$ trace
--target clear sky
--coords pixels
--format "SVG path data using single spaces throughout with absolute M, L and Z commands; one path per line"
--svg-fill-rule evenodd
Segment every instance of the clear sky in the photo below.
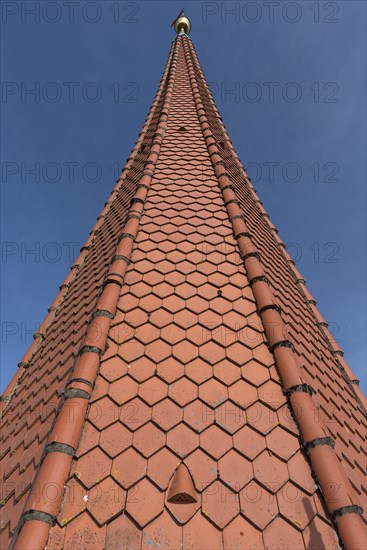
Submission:
M 2 225 L 2 390 L 7 384 L 27 347 L 86 238 L 135 142 L 157 88 L 173 37 L 170 24 L 183 6 L 194 23 L 191 36 L 232 141 L 272 219 L 318 303 L 320 311 L 329 322 L 349 364 L 362 381 L 364 392 L 366 380 L 365 333 L 365 255 L 366 221 L 365 181 L 366 3 L 362 1 L 251 1 L 233 2 L 168 1 L 32 2 L 2 1 L 2 145 L 1 149 Z

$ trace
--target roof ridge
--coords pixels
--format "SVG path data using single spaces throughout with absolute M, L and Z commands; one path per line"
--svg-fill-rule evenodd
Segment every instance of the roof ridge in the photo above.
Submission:
M 306 287 L 306 281 L 300 274 L 295 266 L 295 263 L 287 251 L 282 241 L 278 236 L 278 231 L 270 220 L 266 211 L 262 206 L 262 202 L 258 196 L 255 189 L 238 156 L 218 111 L 213 97 L 202 70 L 196 53 L 194 44 L 191 42 L 193 55 L 197 64 L 208 98 L 217 114 L 218 123 L 226 139 L 236 164 L 245 179 L 250 191 L 254 196 L 256 206 L 264 220 L 274 241 L 278 247 L 283 257 L 287 268 L 295 280 L 297 286 L 306 304 L 314 319 L 319 330 L 332 353 L 335 363 L 340 371 L 363 414 L 367 417 L 367 400 L 360 388 L 360 381 L 343 357 L 344 353 L 340 347 L 336 343 L 327 327 L 327 323 L 316 306 L 316 301 Z
M 281 309 L 275 299 L 271 288 L 265 276 L 259 253 L 251 237 L 244 219 L 233 187 L 223 165 L 223 160 L 209 124 L 195 73 L 191 43 L 182 38 L 192 91 L 202 133 L 205 140 L 214 170 L 233 229 L 255 299 L 256 303 L 280 376 L 284 391 L 300 431 L 303 445 L 308 455 L 312 469 L 317 479 L 328 510 L 343 542 L 347 548 L 362 549 L 364 530 L 360 516 L 364 510 L 357 504 L 358 500 L 347 476 L 334 450 L 334 442 L 329 435 L 323 421 L 315 422 L 314 411 L 319 409 L 312 399 L 313 389 L 302 380 L 292 342 L 286 338 L 285 324 L 281 315 Z M 330 498 L 330 482 L 338 487 L 338 492 Z M 328 472 L 335 472 L 337 479 L 330 481 Z
M 121 287 L 124 283 L 124 278 L 132 251 L 134 241 L 137 235 L 146 197 L 155 169 L 156 160 L 163 140 L 173 88 L 172 83 L 177 63 L 178 41 L 171 49 L 164 77 L 161 81 L 159 94 L 164 94 L 164 101 L 159 117 L 154 138 L 150 150 L 147 162 L 153 166 L 145 169 L 131 204 L 121 238 L 118 243 L 99 297 L 91 317 L 84 341 L 73 369 L 72 378 L 67 383 L 63 401 L 56 416 L 53 428 L 46 444 L 44 456 L 32 485 L 37 483 L 39 487 L 38 495 L 30 493 L 25 504 L 17 529 L 14 550 L 28 548 L 37 541 L 36 545 L 46 545 L 50 527 L 55 521 L 62 501 L 63 491 L 51 503 L 46 497 L 47 491 L 43 490 L 51 483 L 56 483 L 58 487 L 64 487 L 69 474 L 71 465 L 80 437 L 90 396 L 90 389 L 93 385 L 99 369 L 101 356 L 104 352 L 111 321 L 115 314 Z M 69 399 L 74 413 L 70 416 Z

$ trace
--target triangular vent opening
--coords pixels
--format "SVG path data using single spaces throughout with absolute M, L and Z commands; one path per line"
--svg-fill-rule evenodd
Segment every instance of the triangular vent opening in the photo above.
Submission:
M 189 504 L 197 502 L 197 497 L 193 482 L 190 474 L 187 467 L 182 462 L 175 472 L 173 476 L 169 487 L 168 494 L 167 498 L 168 502 L 176 504 Z
M 181 126 L 178 131 L 180 133 L 186 133 L 187 131 L 187 129 L 183 126 Z
M 193 498 L 193 496 L 188 494 L 189 493 L 182 492 L 184 493 L 178 493 L 172 496 L 168 499 L 169 502 L 176 503 L 193 503 L 198 501 Z

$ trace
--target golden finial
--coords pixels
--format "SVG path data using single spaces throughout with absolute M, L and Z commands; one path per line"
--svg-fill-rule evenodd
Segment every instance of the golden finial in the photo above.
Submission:
M 191 23 L 189 19 L 184 15 L 184 10 L 182 9 L 180 13 L 173 22 L 171 26 L 174 26 L 175 30 L 177 34 L 189 34 L 191 29 Z

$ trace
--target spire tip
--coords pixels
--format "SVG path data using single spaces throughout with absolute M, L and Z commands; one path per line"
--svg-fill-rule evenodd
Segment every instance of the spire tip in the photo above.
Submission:
M 180 13 L 173 22 L 171 26 L 173 26 L 175 30 L 177 35 L 182 34 L 189 34 L 191 30 L 191 21 L 186 17 L 184 13 L 184 9 L 182 9 Z

